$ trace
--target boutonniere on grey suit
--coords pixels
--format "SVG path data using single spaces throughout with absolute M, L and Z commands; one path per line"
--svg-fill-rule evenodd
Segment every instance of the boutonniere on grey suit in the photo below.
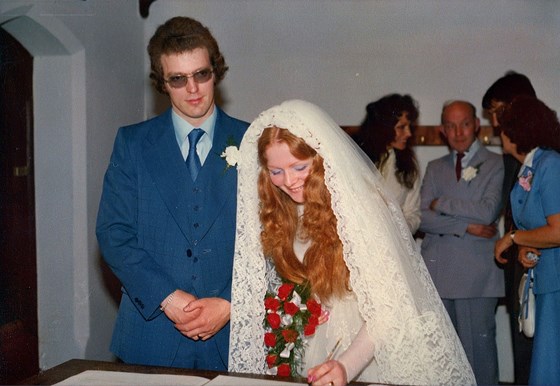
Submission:
M 461 175 L 463 180 L 467 182 L 469 182 L 477 176 L 479 169 L 482 164 L 481 162 L 480 164 L 479 164 L 475 166 L 470 166 L 462 170 L 462 174 Z
M 227 144 L 227 145 L 224 150 L 221 154 L 220 156 L 225 159 L 227 165 L 226 166 L 226 170 L 230 168 L 231 167 L 236 167 L 237 164 L 239 159 L 239 149 L 232 138 L 229 138 Z

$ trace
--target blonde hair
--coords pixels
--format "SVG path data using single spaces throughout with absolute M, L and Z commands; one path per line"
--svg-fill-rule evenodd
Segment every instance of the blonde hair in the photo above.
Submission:
M 258 190 L 260 201 L 260 220 L 262 225 L 261 240 L 264 254 L 273 260 L 278 274 L 283 278 L 299 284 L 308 281 L 314 294 L 324 301 L 334 296 L 342 296 L 348 291 L 349 273 L 342 255 L 342 244 L 337 232 L 337 221 L 331 206 L 331 196 L 325 184 L 323 158 L 301 138 L 295 136 L 288 130 L 276 127 L 265 128 L 258 142 L 258 153 L 260 168 L 258 183 Z M 296 257 L 293 246 L 298 228 L 297 204 L 291 198 L 272 183 L 267 166 L 266 151 L 272 143 L 286 143 L 294 157 L 301 159 L 313 158 L 310 172 L 305 182 L 304 197 L 304 216 L 299 230 L 302 236 L 311 240 L 311 244 L 306 252 L 302 263 Z

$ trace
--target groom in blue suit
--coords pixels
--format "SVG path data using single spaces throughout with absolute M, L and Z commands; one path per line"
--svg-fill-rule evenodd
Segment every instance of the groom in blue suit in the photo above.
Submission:
M 112 352 L 126 363 L 218 370 L 227 370 L 232 267 L 235 234 L 237 171 L 222 155 L 226 147 L 239 145 L 248 124 L 227 115 L 214 104 L 214 88 L 223 78 L 228 68 L 215 40 L 207 28 L 194 19 L 176 16 L 159 27 L 147 46 L 151 62 L 151 78 L 157 90 L 168 95 L 172 106 L 163 114 L 147 121 L 119 129 L 110 162 L 106 172 L 97 221 L 96 234 L 105 259 L 122 284 L 122 296 L 111 345 Z
M 421 190 L 421 205 L 422 217 L 420 230 L 426 233 L 421 245 L 423 257 L 437 289 L 456 329 L 472 367 L 478 384 L 498 384 L 498 365 L 496 339 L 495 309 L 499 298 L 504 296 L 504 274 L 493 261 L 494 243 L 498 239 L 497 222 L 500 214 L 504 168 L 501 156 L 486 149 L 476 138 L 480 128 L 475 107 L 466 101 L 452 101 L 443 107 L 441 132 L 451 149 L 451 153 L 428 163 Z

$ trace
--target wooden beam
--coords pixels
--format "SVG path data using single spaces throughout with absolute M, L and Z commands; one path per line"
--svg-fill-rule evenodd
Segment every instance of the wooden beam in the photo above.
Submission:
M 439 130 L 439 126 L 434 125 L 432 126 L 427 125 L 425 126 L 416 126 L 412 142 L 414 146 L 442 146 L 446 144 Z M 481 128 L 478 137 L 483 144 L 488 145 L 500 145 L 500 137 L 494 136 L 492 126 L 481 126 Z M 351 135 L 355 133 L 359 130 L 359 126 L 341 126 L 347 133 Z

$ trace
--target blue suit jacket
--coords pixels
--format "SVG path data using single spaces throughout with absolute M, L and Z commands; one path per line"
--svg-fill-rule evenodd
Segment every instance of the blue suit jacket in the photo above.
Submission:
M 466 233 L 468 224 L 491 224 L 498 220 L 501 205 L 504 168 L 501 156 L 491 152 L 482 145 L 471 160 L 469 166 L 478 167 L 477 175 L 471 181 L 456 180 L 452 153 L 430 162 L 427 167 L 421 190 L 421 202 L 422 218 L 420 230 L 426 233 L 421 247 L 424 260 L 441 297 L 449 299 L 504 296 L 504 281 L 503 272 L 497 267 L 493 257 L 493 248 L 498 235 L 491 239 L 482 238 Z M 430 203 L 437 198 L 438 202 L 435 211 L 430 210 Z
M 219 156 L 225 148 L 233 143 L 239 146 L 248 124 L 228 116 L 218 108 L 212 147 L 195 183 L 193 183 L 176 140 L 170 110 L 150 120 L 119 129 L 110 162 L 106 172 L 97 221 L 97 236 L 103 256 L 122 284 L 122 297 L 111 345 L 112 352 L 127 363 L 170 366 L 181 342 L 196 356 L 198 351 L 214 352 L 219 363 L 213 369 L 227 369 L 229 337 L 229 323 L 208 341 L 193 341 L 183 336 L 174 328 L 173 324 L 159 309 L 160 302 L 175 289 L 181 289 L 198 297 L 219 297 L 230 300 L 235 231 L 237 174 L 235 167 L 226 169 L 226 161 Z M 197 367 L 191 363 L 182 367 Z
M 526 176 L 529 169 L 533 174 L 530 191 L 525 191 L 517 181 L 510 195 L 514 221 L 518 229 L 525 230 L 534 229 L 546 225 L 546 217 L 560 213 L 560 154 L 554 151 L 538 149 L 533 159 L 532 167 L 524 170 L 523 174 Z M 534 290 L 535 294 L 548 293 L 560 290 L 560 247 L 540 249 L 541 253 L 540 259 L 534 270 L 535 280 Z

